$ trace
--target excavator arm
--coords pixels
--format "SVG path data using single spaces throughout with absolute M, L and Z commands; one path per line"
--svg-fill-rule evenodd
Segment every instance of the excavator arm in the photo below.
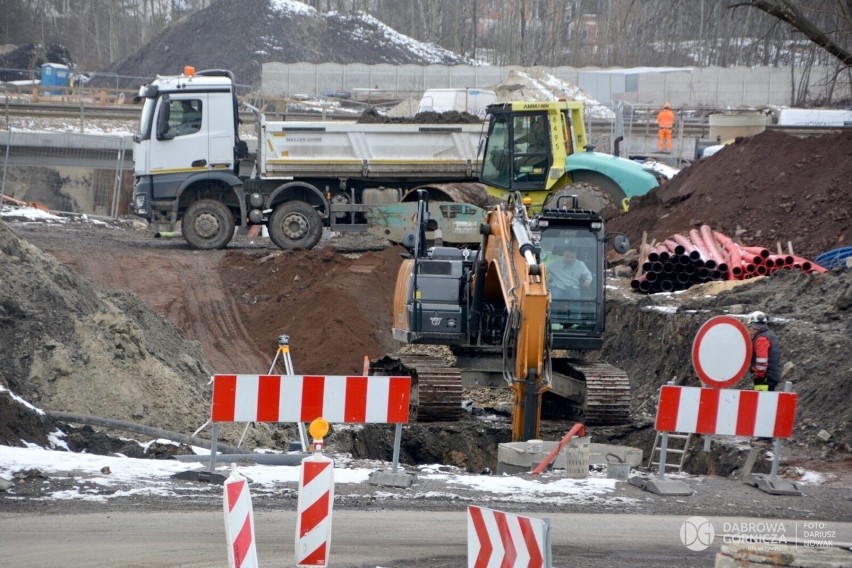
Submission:
M 471 311 L 475 314 L 483 302 L 501 297 L 507 313 L 502 339 L 503 363 L 503 377 L 514 392 L 513 425 L 513 441 L 537 438 L 540 430 L 541 395 L 550 388 L 550 327 L 548 318 L 550 298 L 546 283 L 546 267 L 539 263 L 537 249 L 533 241 L 525 205 L 521 202 L 520 195 L 516 193 L 516 198 L 510 203 L 496 206 L 487 213 L 485 222 L 482 226 L 481 264 L 474 276 L 474 294 Z

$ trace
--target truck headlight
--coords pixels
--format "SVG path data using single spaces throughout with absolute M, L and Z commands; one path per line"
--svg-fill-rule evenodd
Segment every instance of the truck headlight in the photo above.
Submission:
M 133 207 L 135 212 L 138 214 L 143 214 L 147 213 L 147 196 L 144 194 L 136 194 L 134 197 Z

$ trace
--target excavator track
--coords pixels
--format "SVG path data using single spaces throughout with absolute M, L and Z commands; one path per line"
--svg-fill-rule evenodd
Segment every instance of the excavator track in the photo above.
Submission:
M 584 405 L 585 423 L 591 425 L 623 424 L 630 422 L 630 410 L 631 398 L 629 378 L 625 372 L 609 364 L 597 362 L 589 363 L 575 361 L 572 365 L 578 374 L 581 374 L 586 384 L 586 395 Z
M 402 376 L 411 376 L 412 380 L 410 403 L 410 421 L 424 422 L 445 421 L 456 421 L 461 417 L 462 407 L 462 386 L 460 370 L 450 365 L 440 357 L 421 354 L 396 354 L 387 356 L 371 362 L 370 368 L 371 374 Z

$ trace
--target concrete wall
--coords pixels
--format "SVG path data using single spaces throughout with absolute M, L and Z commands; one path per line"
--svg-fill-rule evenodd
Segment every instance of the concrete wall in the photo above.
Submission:
M 826 98 L 828 81 L 835 69 L 826 67 L 794 68 L 757 67 L 661 69 L 645 68 L 633 70 L 561 67 L 538 67 L 559 79 L 583 88 L 590 96 L 607 105 L 617 100 L 639 105 L 658 105 L 665 101 L 684 107 L 732 107 L 766 105 L 791 105 L 794 83 L 797 91 L 804 74 L 809 73 L 808 99 L 813 100 Z M 402 98 L 418 96 L 427 88 L 487 88 L 503 81 L 512 69 L 523 69 L 519 67 L 420 65 L 310 64 L 266 63 L 262 70 L 262 94 L 266 97 L 291 96 L 297 94 L 313 95 L 331 92 L 378 88 Z M 852 98 L 848 77 L 845 84 L 835 86 L 834 99 Z

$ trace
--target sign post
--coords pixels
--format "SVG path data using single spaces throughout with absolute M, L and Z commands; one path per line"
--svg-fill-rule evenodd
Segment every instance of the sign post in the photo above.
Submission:
M 792 437 L 798 396 L 791 392 L 791 384 L 787 382 L 784 393 L 728 388 L 737 384 L 746 374 L 752 358 L 752 342 L 748 330 L 742 322 L 730 316 L 719 316 L 710 319 L 702 325 L 693 343 L 692 354 L 694 368 L 705 387 L 682 387 L 669 384 L 661 387 L 655 426 L 661 437 L 659 480 L 663 480 L 666 447 L 669 432 L 709 435 L 774 438 L 774 445 L 772 473 L 768 476 L 752 473 L 746 481 L 769 493 L 794 495 L 801 493 L 796 485 L 776 479 L 783 438 Z

